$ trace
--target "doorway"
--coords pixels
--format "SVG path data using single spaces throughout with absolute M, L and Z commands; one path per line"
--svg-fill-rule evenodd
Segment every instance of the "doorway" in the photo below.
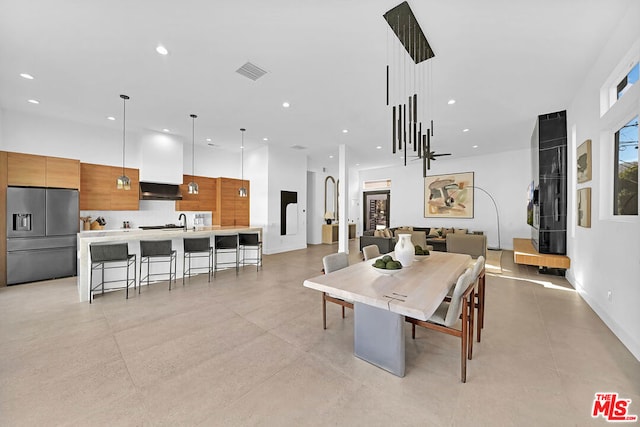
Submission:
M 363 193 L 363 231 L 367 231 L 386 228 L 389 228 L 390 208 L 390 190 L 384 190 L 382 191 L 369 191 Z

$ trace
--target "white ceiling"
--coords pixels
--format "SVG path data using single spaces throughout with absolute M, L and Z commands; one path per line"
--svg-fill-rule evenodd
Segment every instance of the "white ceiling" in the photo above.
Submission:
M 391 156 L 391 112 L 385 104 L 385 70 L 388 42 L 396 40 L 381 15 L 398 4 L 400 0 L 346 0 L 148 1 L 88 1 L 0 0 L 0 106 L 4 109 L 28 112 L 121 129 L 122 93 L 128 94 L 127 128 L 159 130 L 167 128 L 191 142 L 191 113 L 196 113 L 196 143 L 206 144 L 207 136 L 221 149 L 239 150 L 241 126 L 246 128 L 245 141 L 248 150 L 266 142 L 285 147 L 300 145 L 307 147 L 311 167 L 337 166 L 338 144 L 347 143 L 352 164 L 359 163 L 361 168 L 401 163 L 400 155 Z M 437 56 L 429 61 L 432 72 L 432 102 L 435 125 L 433 149 L 460 157 L 528 147 L 536 115 L 564 109 L 632 0 L 448 0 L 414 0 L 409 3 Z M 234 72 L 248 60 L 267 70 L 268 74 L 254 82 Z M 155 52 L 157 44 L 165 45 L 170 53 L 164 57 Z M 34 74 L 35 80 L 24 80 L 19 73 Z M 27 103 L 30 98 L 40 100 L 39 106 Z M 283 100 L 291 103 L 289 110 L 281 106 Z M 446 103 L 451 97 L 457 101 L 453 106 Z M 119 120 L 107 121 L 105 117 L 114 116 Z

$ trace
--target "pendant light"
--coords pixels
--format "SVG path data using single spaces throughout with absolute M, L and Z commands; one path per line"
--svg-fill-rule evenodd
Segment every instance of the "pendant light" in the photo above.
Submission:
M 125 147 L 126 125 L 126 101 L 131 98 L 126 95 L 121 94 L 120 97 L 123 101 L 123 148 L 122 150 L 123 158 L 122 175 L 117 178 L 117 189 L 121 190 L 122 189 L 127 190 L 131 190 L 131 182 L 129 177 L 125 175 Z
M 189 115 L 192 119 L 192 177 L 191 182 L 188 183 L 188 194 L 198 194 L 199 190 L 198 184 L 194 180 L 195 169 L 194 168 L 195 146 L 195 120 L 198 116 L 194 114 Z
M 241 154 L 241 187 L 239 188 L 238 193 L 239 197 L 247 197 L 248 195 L 247 189 L 244 185 L 243 169 L 243 165 L 244 161 L 243 162 L 244 142 L 244 132 L 246 131 L 245 127 L 240 129 L 242 137 Z

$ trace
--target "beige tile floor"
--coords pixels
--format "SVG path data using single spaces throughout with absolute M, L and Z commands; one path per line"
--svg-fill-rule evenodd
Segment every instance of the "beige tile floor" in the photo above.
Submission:
M 513 265 L 511 251 L 502 252 L 503 274 L 487 277 L 487 310 L 482 342 L 474 346 L 474 359 L 468 363 L 468 383 L 459 382 L 459 340 L 422 328 L 413 341 L 407 328 L 407 373 L 401 379 L 353 357 L 353 312 L 342 320 L 337 305 L 328 304 L 328 330 L 321 329 L 321 295 L 302 286 L 303 279 L 320 274 L 322 256 L 338 249 L 336 245 L 319 245 L 295 252 L 266 256 L 261 272 L 246 266 L 237 277 L 232 271 L 223 271 L 209 284 L 203 274 L 169 292 L 166 283 L 153 284 L 126 301 L 122 291 L 99 297 L 91 305 L 77 301 L 75 277 L 0 289 L 0 426 L 254 425 L 344 425 L 563 426 L 604 425 L 606 421 L 589 417 L 595 392 L 615 391 L 632 400 L 631 412 L 640 415 L 640 365 L 563 278 L 538 275 L 534 268 Z M 353 241 L 351 253 L 352 262 L 360 261 Z

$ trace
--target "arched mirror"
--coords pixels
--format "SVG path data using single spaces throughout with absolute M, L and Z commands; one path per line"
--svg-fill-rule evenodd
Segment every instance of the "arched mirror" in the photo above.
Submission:
M 327 176 L 325 179 L 324 206 L 324 219 L 326 220 L 327 224 L 331 224 L 332 220 L 337 220 L 337 185 L 335 179 L 331 176 Z

